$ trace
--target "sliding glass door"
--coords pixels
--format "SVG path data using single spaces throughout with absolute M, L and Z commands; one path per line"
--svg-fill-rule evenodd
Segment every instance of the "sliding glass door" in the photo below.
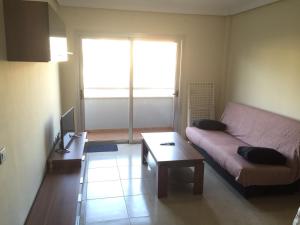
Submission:
M 89 138 L 92 140 L 99 140 L 108 141 L 117 139 L 121 141 L 128 141 L 129 113 L 129 93 L 128 93 L 130 81 L 130 53 L 131 45 L 129 40 L 103 39 L 82 39 L 82 66 L 83 80 L 84 110 L 84 118 L 85 130 L 89 131 Z
M 167 41 L 128 39 L 82 39 L 82 82 L 84 121 L 85 130 L 88 130 L 95 140 L 115 140 L 132 142 L 137 141 L 141 138 L 140 132 L 155 131 L 169 131 L 173 129 L 174 123 L 174 97 L 176 82 L 177 60 L 178 62 L 177 51 L 178 47 L 177 42 L 171 41 Z
M 174 97 L 176 80 L 177 50 L 177 43 L 169 41 L 137 40 L 133 41 L 133 126 L 134 131 L 133 141 L 137 143 L 141 138 L 140 132 L 149 132 L 172 131 L 174 126 Z

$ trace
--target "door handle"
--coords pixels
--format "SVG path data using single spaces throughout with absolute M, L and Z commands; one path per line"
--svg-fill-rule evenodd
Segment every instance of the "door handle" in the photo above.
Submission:
M 174 90 L 176 91 L 172 94 L 174 97 L 178 97 L 179 95 L 179 91 L 178 90 Z
M 81 88 L 80 93 L 80 99 L 83 100 L 84 98 L 84 92 Z

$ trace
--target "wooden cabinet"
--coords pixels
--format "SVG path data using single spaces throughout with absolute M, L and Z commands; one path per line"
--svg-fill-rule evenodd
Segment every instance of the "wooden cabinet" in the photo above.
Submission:
M 63 23 L 57 14 L 47 2 L 12 0 L 4 0 L 4 12 L 5 30 L 6 38 L 7 60 L 12 61 L 46 62 L 51 61 L 67 61 L 67 48 L 65 28 Z M 52 45 L 57 43 L 60 42 L 59 47 L 53 46 Z M 61 60 L 54 60 L 58 58 Z
M 75 225 L 79 215 L 81 204 L 79 200 L 79 196 L 82 192 L 82 183 L 85 167 L 85 163 L 82 159 L 84 153 L 84 149 L 86 138 L 86 134 L 84 131 L 80 136 L 72 141 L 69 149 L 71 153 L 66 153 L 64 154 L 53 151 L 50 156 L 48 162 L 48 170 L 42 183 L 26 220 L 25 225 Z

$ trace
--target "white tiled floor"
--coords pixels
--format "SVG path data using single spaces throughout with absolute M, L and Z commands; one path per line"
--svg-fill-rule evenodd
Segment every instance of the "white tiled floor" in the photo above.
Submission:
M 122 187 L 120 180 L 116 180 L 114 181 L 110 181 L 94 182 L 90 182 L 86 184 L 86 198 L 89 199 L 107 198 L 112 197 L 119 197 L 123 196 L 123 192 Z
M 192 194 L 192 184 L 188 183 L 192 175 L 191 170 L 171 170 L 170 173 L 169 197 L 160 200 L 156 198 L 155 189 L 155 168 L 141 165 L 141 145 L 129 145 L 123 144 L 118 146 L 119 152 L 89 153 L 87 157 L 85 181 L 83 188 L 83 200 L 81 210 L 81 225 L 219 225 L 223 224 L 228 225 L 286 225 L 291 224 L 300 203 L 300 194 L 255 198 L 247 200 L 242 197 L 213 170 L 209 166 L 205 165 L 204 185 L 204 194 L 196 196 Z M 180 177 L 184 182 L 179 184 L 173 177 Z
M 141 165 L 141 156 L 140 145 L 129 145 L 123 144 L 118 146 L 118 152 L 90 153 L 87 156 L 87 161 L 85 179 L 83 191 L 82 218 L 81 220 L 82 224 L 117 224 L 130 224 L 130 218 L 145 217 L 149 216 L 154 204 L 155 198 L 154 185 L 155 173 L 150 167 Z
M 87 200 L 86 205 L 86 223 L 88 224 L 98 222 L 108 221 L 111 220 L 126 219 L 128 218 L 126 206 L 125 201 L 123 197 L 115 197 L 113 198 L 105 198 L 99 199 Z

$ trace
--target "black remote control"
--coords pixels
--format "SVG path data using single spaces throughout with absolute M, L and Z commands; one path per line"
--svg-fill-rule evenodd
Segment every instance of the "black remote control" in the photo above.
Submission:
M 160 145 L 174 146 L 175 146 L 175 143 L 173 142 L 167 142 L 165 143 L 161 143 Z

